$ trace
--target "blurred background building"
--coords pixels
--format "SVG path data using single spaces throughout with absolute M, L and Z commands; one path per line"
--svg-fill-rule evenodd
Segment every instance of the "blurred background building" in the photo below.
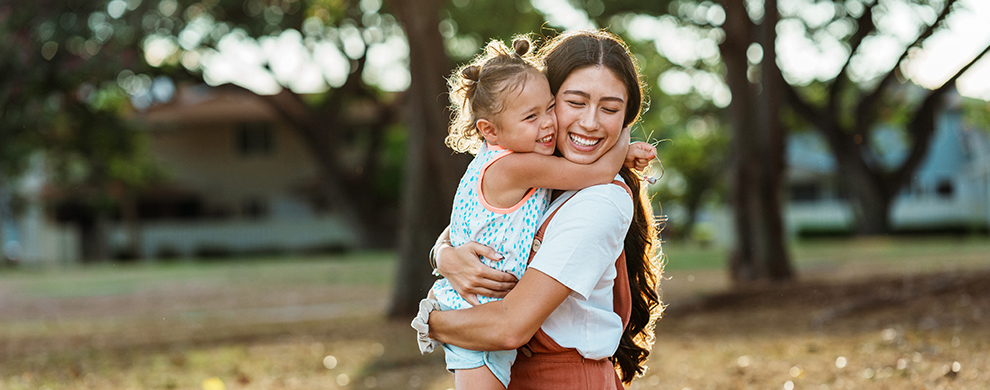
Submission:
M 113 258 L 139 258 L 143 259 L 203 257 L 341 249 L 353 246 L 355 238 L 349 226 L 331 213 L 317 191 L 317 168 L 295 135 L 280 122 L 270 106 L 263 103 L 257 95 L 244 90 L 216 88 L 201 85 L 180 88 L 173 99 L 136 114 L 133 120 L 148 135 L 149 151 L 167 173 L 164 180 L 140 192 L 132 204 L 123 203 L 114 213 L 108 228 L 109 252 Z M 96 214 L 84 201 L 46 181 L 45 169 L 39 166 L 26 177 L 20 191 L 28 206 L 22 218 L 6 220 L 8 251 L 16 251 L 23 262 L 53 261 L 58 263 L 77 262 L 96 238 Z M 133 207 L 134 220 L 129 220 L 127 207 Z
M 960 96 L 953 92 L 948 95 L 944 109 L 939 113 L 934 137 L 927 156 L 908 187 L 899 192 L 890 215 L 892 228 L 896 231 L 943 232 L 962 232 L 985 231 L 990 227 L 990 141 L 986 132 L 964 123 Z M 798 132 L 790 135 L 787 154 L 789 203 L 786 208 L 787 227 L 791 235 L 838 234 L 851 234 L 854 223 L 854 211 L 849 202 L 848 191 L 841 187 L 838 175 L 842 175 L 822 135 L 812 132 Z M 906 157 L 910 145 L 903 140 L 903 134 L 889 128 L 876 131 L 874 144 L 881 147 L 879 163 L 893 168 Z

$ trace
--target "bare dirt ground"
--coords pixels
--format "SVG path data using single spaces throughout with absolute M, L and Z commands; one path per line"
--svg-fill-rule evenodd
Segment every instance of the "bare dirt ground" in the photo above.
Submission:
M 214 265 L 168 268 L 134 266 L 113 270 L 0 274 L 0 389 L 451 389 L 452 379 L 443 369 L 443 354 L 419 355 L 407 322 L 384 319 L 395 262 L 387 255 L 381 259 L 269 262 L 238 266 Z M 789 283 L 731 288 L 722 270 L 691 270 L 670 266 L 662 286 L 668 307 L 656 329 L 657 339 L 646 374 L 632 383 L 635 389 L 990 389 L 990 252 L 979 246 L 950 251 L 943 246 L 933 266 L 931 255 L 912 249 L 904 256 L 888 243 L 866 243 L 828 253 L 830 246 L 799 253 L 799 280 Z
M 657 327 L 657 340 L 648 375 L 634 383 L 633 388 L 692 389 L 789 389 L 804 388 L 829 389 L 990 389 L 990 270 L 972 270 L 965 272 L 870 276 L 853 282 L 813 281 L 743 288 L 680 304 L 674 301 Z

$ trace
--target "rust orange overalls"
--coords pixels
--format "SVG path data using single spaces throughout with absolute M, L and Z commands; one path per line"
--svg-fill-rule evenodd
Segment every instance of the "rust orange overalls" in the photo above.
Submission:
M 541 328 L 526 345 L 518 349 L 517 358 L 512 366 L 510 383 L 507 390 L 620 390 L 624 388 L 612 362 L 608 359 L 594 360 L 584 358 L 573 348 L 563 348 L 548 336 Z M 623 330 L 628 323 L 631 313 L 631 296 L 625 258 L 624 249 L 616 261 L 616 277 L 613 287 L 613 309 L 622 319 Z M 534 237 L 541 242 L 546 228 L 560 206 L 545 220 Z M 623 182 L 616 180 L 611 183 L 621 186 L 632 196 L 630 189 Z M 531 251 L 529 262 L 540 245 L 535 244 L 535 248 Z

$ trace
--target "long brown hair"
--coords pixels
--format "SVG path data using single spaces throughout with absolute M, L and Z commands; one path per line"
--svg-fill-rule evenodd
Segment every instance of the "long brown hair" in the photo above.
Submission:
M 662 272 L 661 253 L 650 200 L 637 174 L 625 166 L 619 173 L 633 192 L 634 216 L 624 241 L 624 247 L 632 300 L 631 319 L 625 328 L 617 350 L 613 356 L 613 361 L 621 372 L 621 378 L 624 383 L 629 383 L 638 375 L 642 374 L 654 340 L 654 325 L 662 310 L 659 293 L 658 281 Z M 590 66 L 605 66 L 626 85 L 628 98 L 623 126 L 629 127 L 638 120 L 645 104 L 643 88 L 638 65 L 621 38 L 603 30 L 591 30 L 564 33 L 550 40 L 537 54 L 545 60 L 545 70 L 552 94 L 556 95 L 564 81 L 573 71 Z

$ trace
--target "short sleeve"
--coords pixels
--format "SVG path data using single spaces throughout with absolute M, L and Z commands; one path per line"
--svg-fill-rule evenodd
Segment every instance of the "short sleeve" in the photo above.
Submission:
M 622 251 L 624 239 L 632 219 L 633 209 L 632 201 L 627 193 L 622 187 L 612 184 L 605 184 L 584 189 L 576 193 L 562 205 L 547 227 L 540 247 L 529 267 L 537 269 L 569 288 L 583 299 L 587 299 L 605 272 L 612 266 Z

